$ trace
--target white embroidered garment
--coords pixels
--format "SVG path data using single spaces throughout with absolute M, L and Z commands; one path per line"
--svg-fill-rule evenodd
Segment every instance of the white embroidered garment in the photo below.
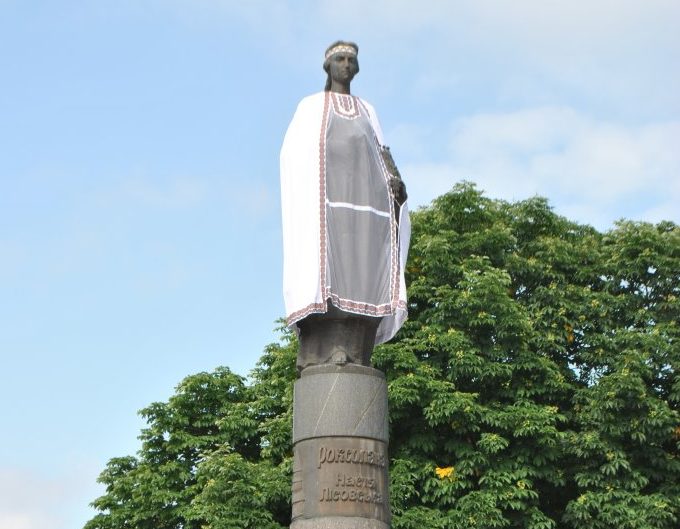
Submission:
M 327 299 L 343 311 L 382 318 L 376 337 L 376 345 L 393 337 L 406 319 L 406 292 L 403 272 L 406 261 L 410 236 L 410 225 L 406 203 L 401 207 L 399 223 L 395 222 L 394 198 L 388 184 L 390 176 L 381 157 L 382 134 L 374 109 L 359 97 L 323 91 L 301 100 L 286 133 L 281 151 L 281 188 L 284 258 L 284 295 L 288 325 L 294 325 L 310 314 L 327 312 Z

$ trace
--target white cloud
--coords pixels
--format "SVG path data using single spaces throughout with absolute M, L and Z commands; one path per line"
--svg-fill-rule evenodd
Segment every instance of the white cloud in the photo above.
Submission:
M 268 182 L 240 170 L 230 174 L 220 174 L 193 176 L 164 176 L 140 170 L 133 170 L 129 176 L 122 176 L 115 179 L 112 185 L 94 192 L 89 198 L 97 210 L 107 209 L 124 210 L 130 207 L 166 211 L 186 210 L 192 213 L 198 210 L 205 211 L 215 208 L 227 215 L 240 217 L 245 214 L 251 218 L 261 218 L 267 216 L 278 207 L 278 199 Z M 4 249 L 0 245 L 0 252 Z
M 319 57 L 324 46 L 336 38 L 356 39 L 374 65 L 380 65 L 382 80 L 389 85 L 400 84 L 400 94 L 413 94 L 415 98 L 459 92 L 455 89 L 466 78 L 494 87 L 491 104 L 508 100 L 536 105 L 536 94 L 554 103 L 556 95 L 580 96 L 595 107 L 606 108 L 645 118 L 662 115 L 670 108 L 675 112 L 680 111 L 680 101 L 673 86 L 680 84 L 680 70 L 669 66 L 675 64 L 680 47 L 680 33 L 676 28 L 680 13 L 680 4 L 675 0 L 582 0 L 555 2 L 532 0 L 371 0 L 277 2 L 270 0 L 153 0 L 142 4 L 127 1 L 127 9 L 155 17 L 159 12 L 174 17 L 196 30 L 222 31 L 237 27 L 262 45 L 258 50 L 295 69 Z M 404 79 L 404 72 L 414 70 L 413 63 L 421 65 L 410 79 Z M 254 51 L 248 43 L 233 52 Z
M 430 143 L 428 131 L 424 127 L 412 124 L 401 123 L 389 131 L 389 137 L 390 145 L 399 145 L 399 158 L 425 158 L 428 154 L 428 147 Z
M 301 39 L 315 30 L 341 31 L 345 38 L 352 38 L 351 34 L 371 34 L 389 40 L 389 46 L 395 50 L 407 48 L 409 43 L 405 36 L 424 31 L 437 32 L 446 37 L 445 41 L 437 40 L 438 47 L 447 42 L 458 43 L 456 37 L 462 33 L 471 45 L 491 48 L 506 40 L 536 54 L 552 56 L 558 50 L 571 57 L 576 52 L 595 54 L 602 52 L 604 48 L 633 50 L 646 43 L 677 47 L 679 40 L 675 28 L 680 6 L 675 0 L 578 0 L 570 2 L 547 2 L 539 0 L 424 0 L 416 3 L 411 0 L 346 0 L 340 3 L 334 0 L 283 2 L 267 0 L 253 0 L 246 2 L 231 0 L 157 0 L 151 3 L 155 8 L 174 12 L 187 19 L 200 19 L 207 22 L 222 19 L 239 19 L 263 35 L 280 34 L 284 30 Z
M 16 467 L 0 467 L 0 529 L 64 529 L 81 526 L 94 512 L 87 506 L 101 491 L 101 486 L 95 483 L 97 472 L 94 465 L 70 458 L 68 470 L 58 475 L 50 476 L 28 468 Z
M 676 205 L 680 200 L 680 153 L 676 148 L 680 133 L 680 120 L 636 126 L 627 126 L 605 121 L 598 121 L 565 107 L 539 107 L 510 113 L 482 114 L 459 119 L 452 124 L 448 159 L 438 164 L 410 163 L 404 170 L 413 202 L 422 204 L 448 189 L 457 181 L 464 179 L 473 181 L 490 196 L 512 200 L 523 199 L 536 194 L 548 197 L 558 212 L 576 220 L 605 228 L 620 217 L 658 221 L 661 215 L 680 223 L 680 213 Z
M 194 207 L 198 205 L 206 198 L 207 192 L 205 183 L 201 179 L 193 178 L 174 178 L 155 181 L 149 178 L 138 177 L 126 180 L 122 185 L 122 194 L 126 198 L 143 205 L 164 209 L 181 209 Z
M 489 87 L 489 106 L 501 102 L 535 104 L 539 101 L 573 101 L 645 119 L 680 111 L 680 99 L 674 86 L 680 85 L 680 70 L 673 68 L 680 50 L 680 34 L 677 30 L 677 22 L 680 18 L 680 3 L 673 0 L 628 1 L 612 0 L 549 2 L 538 0 L 464 0 L 453 2 L 442 0 L 414 2 L 407 0 L 377 0 L 367 3 L 360 0 L 350 0 L 342 3 L 325 1 L 321 13 L 325 23 L 336 31 L 346 28 L 350 33 L 368 41 L 365 48 L 382 61 L 381 68 L 388 71 L 390 84 L 400 77 L 401 92 L 405 92 L 412 81 L 415 97 L 456 95 L 468 87 L 464 80 Z M 410 65 L 416 56 L 424 66 L 413 80 L 403 78 L 408 66 L 394 73 L 389 72 L 391 63 Z
M 264 182 L 252 181 L 234 186 L 236 191 L 233 196 L 239 196 L 238 214 L 243 215 L 247 215 L 250 220 L 267 217 L 271 215 L 275 210 L 278 217 L 279 203 L 278 196 L 275 195 L 271 186 L 267 185 Z
M 173 16 L 191 26 L 203 28 L 208 27 L 222 31 L 229 27 L 234 25 L 247 28 L 255 34 L 265 35 L 268 41 L 276 41 L 281 45 L 287 41 L 294 33 L 293 29 L 299 20 L 298 13 L 304 14 L 297 3 L 266 0 L 152 0 L 147 3 L 153 7 L 152 11 L 168 12 Z M 239 53 L 242 49 L 234 49 L 233 53 Z
M 421 30 L 459 30 L 481 42 L 512 38 L 539 53 L 545 49 L 535 48 L 536 44 L 550 43 L 567 51 L 588 49 L 590 45 L 597 43 L 608 46 L 633 47 L 636 40 L 679 43 L 674 30 L 680 7 L 675 0 L 649 0 L 642 2 L 635 0 L 578 0 L 570 2 L 547 2 L 539 0 L 427 0 L 415 3 L 410 0 L 377 0 L 367 3 L 362 0 L 346 0 L 341 3 L 331 0 L 320 2 L 320 11 L 326 19 L 336 21 L 336 25 L 348 28 L 369 27 L 381 34 L 391 32 L 394 36 Z M 651 25 L 661 30 L 653 34 L 646 31 Z
M 44 517 L 40 515 L 20 514 L 8 514 L 0 513 L 0 529 L 41 529 L 55 526 L 52 519 L 51 521 L 48 517 Z

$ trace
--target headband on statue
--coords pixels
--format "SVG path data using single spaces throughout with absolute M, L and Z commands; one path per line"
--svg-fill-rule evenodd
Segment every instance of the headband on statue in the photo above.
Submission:
M 325 54 L 325 59 L 329 59 L 333 55 L 339 53 L 347 53 L 351 55 L 356 56 L 358 51 L 353 47 L 348 45 L 342 45 L 338 45 L 329 49 Z

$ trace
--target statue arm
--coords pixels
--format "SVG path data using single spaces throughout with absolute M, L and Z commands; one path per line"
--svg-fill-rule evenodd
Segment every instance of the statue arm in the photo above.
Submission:
M 381 146 L 381 154 L 386 167 L 391 176 L 389 183 L 397 204 L 400 206 L 406 201 L 408 196 L 406 191 L 406 187 L 402 179 L 399 171 L 393 158 L 389 146 Z
M 408 196 L 406 191 L 406 187 L 390 151 L 389 147 L 386 146 L 378 117 L 372 105 L 364 100 L 360 100 L 366 109 L 366 110 L 377 139 L 385 166 L 391 176 L 389 184 L 397 205 L 400 206 L 404 204 Z

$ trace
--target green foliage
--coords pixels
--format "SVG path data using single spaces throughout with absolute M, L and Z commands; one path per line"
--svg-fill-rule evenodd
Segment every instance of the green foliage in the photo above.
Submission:
M 199 529 L 208 528 L 277 529 L 289 526 L 290 510 L 290 442 L 292 422 L 292 381 L 295 376 L 296 341 L 290 334 L 284 334 L 283 343 L 269 346 L 252 374 L 250 384 L 225 368 L 190 376 L 183 380 L 167 403 L 155 403 L 140 412 L 150 425 L 141 433 L 142 447 L 137 457 L 116 458 L 111 460 L 98 480 L 106 486 L 106 493 L 92 503 L 99 513 L 85 525 L 85 529 Z
M 413 215 L 413 238 L 407 273 L 409 288 L 409 319 L 395 340 L 376 349 L 373 364 L 387 373 L 390 409 L 390 497 L 394 528 L 671 529 L 680 525 L 680 247 L 680 228 L 666 221 L 657 225 L 623 221 L 605 234 L 558 217 L 540 197 L 512 204 L 486 198 L 470 184 L 462 184 Z M 155 403 L 141 412 L 148 422 L 137 457 L 113 458 L 99 477 L 107 492 L 93 503 L 98 512 L 85 529 L 284 528 L 290 523 L 291 416 L 296 340 L 284 331 L 282 343 L 269 346 L 248 382 L 224 368 L 187 377 L 167 403 Z

